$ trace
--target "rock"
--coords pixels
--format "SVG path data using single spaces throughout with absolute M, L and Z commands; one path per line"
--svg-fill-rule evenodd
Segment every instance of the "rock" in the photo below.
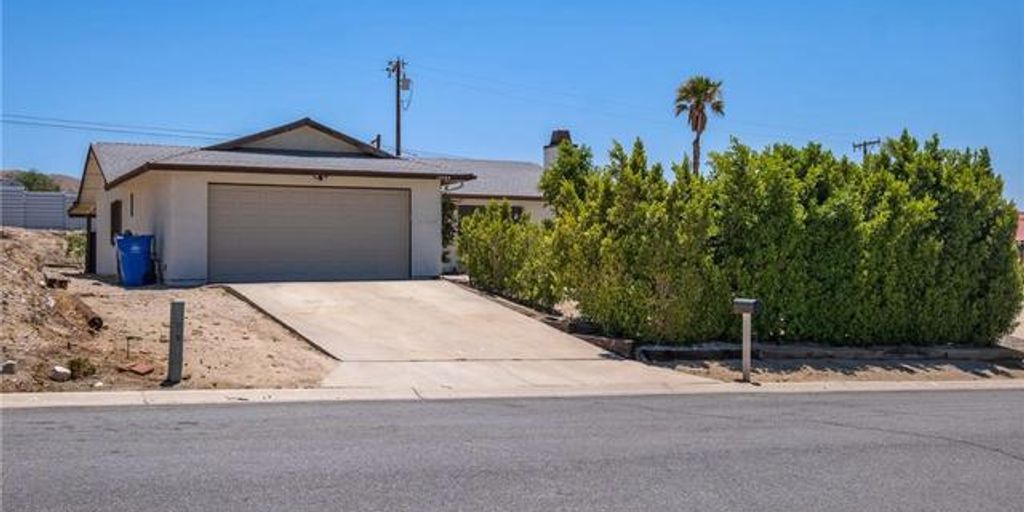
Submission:
M 104 386 L 104 383 L 100 381 L 93 383 L 92 387 L 96 388 L 100 388 Z
M 162 343 L 168 343 L 169 341 L 169 339 L 167 335 L 161 335 L 159 338 L 159 342 Z
M 146 362 L 137 362 L 127 367 L 128 371 L 136 374 L 142 376 L 148 375 L 154 371 L 154 367 L 150 364 Z
M 71 370 L 65 367 L 57 365 L 53 367 L 50 373 L 50 379 L 59 382 L 64 382 L 70 380 L 72 375 Z
M 0 374 L 7 375 L 14 374 L 16 371 L 16 367 L 17 365 L 16 361 L 10 360 L 5 360 L 0 367 Z

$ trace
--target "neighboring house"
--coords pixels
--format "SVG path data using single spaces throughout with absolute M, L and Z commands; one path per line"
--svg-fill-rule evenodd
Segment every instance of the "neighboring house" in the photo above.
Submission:
M 570 132 L 566 130 L 556 130 L 552 134 L 549 144 L 544 147 L 544 167 L 531 162 L 471 159 L 427 159 L 423 160 L 440 166 L 455 172 L 472 174 L 476 176 L 475 180 L 457 183 L 449 187 L 445 193 L 456 206 L 458 219 L 470 214 L 475 210 L 493 201 L 507 200 L 510 204 L 514 214 L 528 213 L 531 219 L 538 222 L 552 217 L 553 213 L 545 203 L 539 188 L 539 182 L 544 169 L 551 165 L 557 157 L 558 147 L 563 140 L 571 142 Z M 456 247 L 446 247 L 447 261 L 443 267 L 446 272 L 456 271 L 457 267 Z
M 158 273 L 167 284 L 184 285 L 211 282 L 310 280 L 430 278 L 441 273 L 441 190 L 475 178 L 473 171 L 453 170 L 439 164 L 397 157 L 307 118 L 238 139 L 206 147 L 108 143 L 92 143 L 87 154 L 77 199 L 69 213 L 87 218 L 95 257 L 87 266 L 100 274 L 116 274 L 115 233 L 154 234 Z

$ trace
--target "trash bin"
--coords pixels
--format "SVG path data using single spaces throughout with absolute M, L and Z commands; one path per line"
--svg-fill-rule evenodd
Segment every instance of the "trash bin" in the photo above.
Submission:
M 152 261 L 151 257 L 152 235 L 121 235 L 116 237 L 116 244 L 119 258 L 119 266 L 121 277 L 121 284 L 125 286 L 140 286 L 148 283 L 151 274 Z

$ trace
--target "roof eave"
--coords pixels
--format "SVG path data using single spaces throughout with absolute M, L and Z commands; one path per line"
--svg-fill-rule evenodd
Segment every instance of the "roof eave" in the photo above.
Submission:
M 473 193 L 469 193 L 447 192 L 446 195 L 458 199 L 488 199 L 503 200 L 501 199 L 515 200 L 543 201 L 544 199 L 542 195 L 521 195 L 499 194 Z
M 130 171 L 106 184 L 105 189 L 109 190 L 148 171 L 219 172 L 257 174 L 287 175 L 371 177 L 410 179 L 446 179 L 452 181 L 469 181 L 477 178 L 472 173 L 416 173 L 392 171 L 384 171 L 320 169 L 305 169 L 274 167 L 229 166 L 216 166 L 197 164 L 172 164 L 157 162 L 150 162 Z

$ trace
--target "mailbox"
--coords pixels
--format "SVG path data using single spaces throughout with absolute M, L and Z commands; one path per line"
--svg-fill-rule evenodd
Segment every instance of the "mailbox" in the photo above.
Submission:
M 736 314 L 756 314 L 760 312 L 761 304 L 758 299 L 736 298 L 733 301 L 733 312 Z

